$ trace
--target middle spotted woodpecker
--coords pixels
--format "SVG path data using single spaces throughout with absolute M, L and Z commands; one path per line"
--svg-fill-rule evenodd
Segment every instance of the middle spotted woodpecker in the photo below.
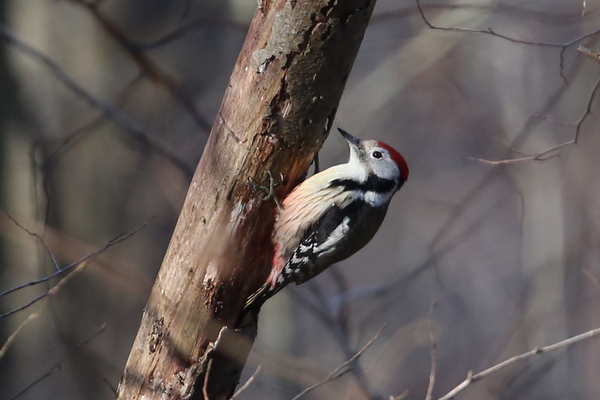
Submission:
M 366 245 L 377 232 L 385 217 L 391 198 L 408 179 L 409 169 L 404 157 L 390 146 L 380 141 L 357 139 L 344 130 L 338 129 L 349 143 L 350 155 L 348 163 L 331 167 L 312 176 L 301 183 L 284 199 L 277 215 L 272 237 L 274 252 L 271 271 L 266 283 L 247 299 L 245 309 L 258 308 L 269 298 L 291 283 L 301 284 L 316 276 L 331 265 L 349 257 Z

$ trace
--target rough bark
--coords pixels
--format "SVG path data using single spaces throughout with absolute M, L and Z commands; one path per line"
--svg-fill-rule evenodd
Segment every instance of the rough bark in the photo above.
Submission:
M 256 323 L 236 330 L 234 326 L 246 298 L 267 276 L 272 252 L 270 237 L 275 207 L 274 202 L 261 202 L 263 194 L 250 188 L 248 178 L 266 183 L 266 170 L 284 174 L 286 180 L 277 192 L 282 197 L 302 178 L 329 131 L 346 81 L 374 6 L 375 0 L 316 1 L 265 0 L 260 2 L 234 70 L 220 110 L 192 182 L 179 219 L 149 300 L 118 391 L 118 399 L 203 399 L 205 391 L 211 400 L 227 399 L 232 395 L 256 333 Z

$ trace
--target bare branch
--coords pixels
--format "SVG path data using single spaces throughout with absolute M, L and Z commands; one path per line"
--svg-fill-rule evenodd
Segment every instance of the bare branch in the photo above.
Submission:
M 409 392 L 409 391 L 407 388 L 403 393 L 396 397 L 392 396 L 389 397 L 389 400 L 402 400 L 408 396 Z
M 546 115 L 539 114 L 537 113 L 533 113 L 532 116 L 556 125 L 563 126 L 572 126 L 576 125 L 576 122 L 567 122 L 555 119 Z M 510 149 L 517 153 L 522 155 L 525 154 L 513 148 Z
M 24 326 L 30 322 L 36 320 L 39 316 L 40 314 L 41 313 L 37 312 L 32 314 L 16 329 L 14 333 L 12 333 L 6 341 L 5 343 L 0 350 L 0 359 L 2 359 L 5 354 L 10 346 L 14 341 L 16 337 L 19 333 L 24 327 Z
M 447 400 L 452 399 L 455 395 L 464 390 L 474 382 L 478 380 L 486 377 L 508 366 L 518 362 L 540 354 L 547 353 L 575 344 L 587 339 L 600 335 L 600 328 L 597 328 L 553 344 L 540 348 L 536 348 L 528 352 L 510 358 L 483 371 L 474 375 L 472 371 L 469 371 L 465 380 L 445 395 L 439 398 L 438 400 Z
M 190 165 L 152 135 L 147 130 L 140 122 L 134 119 L 122 110 L 109 102 L 98 98 L 82 86 L 75 82 L 61 67 L 48 57 L 32 47 L 13 34 L 6 26 L 0 24 L 0 38 L 18 50 L 40 63 L 49 70 L 54 77 L 63 84 L 77 96 L 86 101 L 91 107 L 99 109 L 108 118 L 112 120 L 124 129 L 130 135 L 143 144 L 147 146 L 174 164 L 184 172 L 188 178 L 193 177 L 194 167 Z
M 47 170 L 56 165 L 61 156 L 69 151 L 86 134 L 101 127 L 107 120 L 104 115 L 100 115 L 69 133 L 64 137 L 60 139 L 60 143 L 58 143 L 56 148 L 52 153 L 48 155 L 40 166 L 41 170 Z M 35 141 L 34 147 L 40 145 L 42 141 Z
M 599 288 L 600 288 L 600 283 L 597 277 L 588 270 L 589 269 L 583 268 L 582 271 L 590 280 L 593 284 Z
M 421 5 L 421 10 L 454 10 L 458 9 L 467 10 L 471 10 L 492 11 L 496 13 L 506 13 L 511 15 L 511 17 L 522 18 L 535 18 L 542 21 L 567 23 L 572 22 L 577 23 L 581 23 L 581 14 L 554 13 L 550 11 L 534 10 L 516 5 L 497 3 L 492 5 L 472 4 L 447 4 L 439 3 L 437 4 L 425 4 Z M 374 15 L 371 19 L 371 23 L 410 16 L 420 12 L 413 7 L 406 7 L 400 9 L 381 12 Z M 590 17 L 594 12 L 587 12 L 585 16 Z
M 107 122 L 105 115 L 101 115 L 93 119 L 61 138 L 55 148 L 43 161 L 39 167 L 42 171 L 47 172 L 55 166 L 59 161 L 62 156 L 70 150 L 87 134 L 100 127 Z M 115 106 L 120 108 L 134 87 L 141 82 L 143 74 L 139 74 L 128 83 L 116 97 Z M 47 175 L 44 179 L 44 188 L 47 184 Z M 34 147 L 40 144 L 41 141 L 35 141 Z M 35 165 L 35 159 L 33 161 Z
M 131 46 L 137 49 L 144 50 L 149 50 L 159 48 L 183 37 L 187 34 L 195 30 L 210 27 L 222 27 L 234 30 L 244 34 L 248 31 L 248 24 L 231 19 L 223 18 L 208 18 L 202 17 L 192 21 L 177 29 L 152 42 L 144 43 L 136 43 L 130 42 Z
M 36 298 L 32 300 L 28 303 L 22 306 L 7 312 L 3 314 L 0 314 L 0 319 L 4 318 L 21 311 L 28 308 L 39 301 L 49 296 L 49 292 L 46 292 Z
M 40 279 L 36 280 L 30 281 L 21 285 L 17 286 L 0 293 L 0 297 L 2 297 L 9 294 L 29 286 L 33 286 L 47 281 L 60 275 L 75 267 L 84 261 L 92 255 L 88 254 L 81 259 L 71 264 L 52 274 Z
M 98 336 L 104 331 L 106 327 L 106 323 L 104 323 L 98 330 L 86 339 L 85 339 L 74 346 L 71 349 L 61 360 L 56 363 L 50 368 L 41 376 L 28 385 L 23 389 L 8 399 L 8 400 L 12 400 L 16 399 L 27 392 L 30 389 L 40 382 L 52 375 L 56 371 L 61 369 L 64 362 L 71 356 L 82 346 L 86 344 Z
M 501 176 L 499 168 L 495 167 L 482 177 L 461 199 L 454 207 L 452 211 L 434 235 L 429 244 L 430 254 L 422 263 L 416 267 L 411 268 L 410 272 L 388 282 L 383 290 L 376 292 L 377 296 L 386 296 L 378 302 L 360 323 L 367 326 L 369 322 L 380 310 L 388 307 L 406 292 L 402 290 L 428 270 L 436 265 L 437 261 L 458 245 L 469 232 L 473 232 L 480 222 L 472 224 L 472 228 L 466 229 L 463 235 L 438 249 L 439 245 L 456 224 L 459 219 L 474 202 L 483 195 L 485 189 Z M 540 108 L 536 115 L 544 115 L 556 105 L 563 96 L 567 88 L 565 85 L 558 86 Z M 534 126 L 540 123 L 539 118 L 532 116 L 525 123 L 512 142 L 513 147 L 522 143 L 525 138 Z
M 52 288 L 48 292 L 44 293 L 23 306 L 17 308 L 0 315 L 0 319 L 4 318 L 28 308 L 39 301 L 49 296 L 52 296 L 59 292 L 62 287 L 74 276 L 86 268 L 87 264 L 103 253 L 111 247 L 127 239 L 146 226 L 149 220 L 128 233 L 122 234 L 110 241 L 100 249 L 93 253 L 87 255 L 78 261 L 44 278 L 26 283 L 6 291 L 0 294 L 0 297 L 11 293 L 28 286 L 32 286 L 46 281 L 61 274 L 74 267 L 76 267 L 74 271 L 62 279 Z
M 363 320 L 362 324 L 368 326 L 370 321 L 373 316 L 378 315 L 396 299 L 419 277 L 426 271 L 431 268 L 435 268 L 437 262 L 462 243 L 470 236 L 479 231 L 483 223 L 487 220 L 489 213 L 505 202 L 507 198 L 499 197 L 496 202 L 491 204 L 486 212 L 482 212 L 479 218 L 473 221 L 459 234 L 450 241 L 442 246 L 438 249 L 438 245 L 446 233 L 459 217 L 482 191 L 486 185 L 492 182 L 496 169 L 493 169 L 488 176 L 483 179 L 458 205 L 455 212 L 438 231 L 430 245 L 430 256 L 419 265 L 400 277 L 386 282 L 385 287 L 378 292 L 377 295 L 388 295 L 387 299 L 378 301 Z
M 208 394 L 208 383 L 212 365 L 213 361 L 212 357 L 208 362 L 207 364 L 206 371 L 203 384 L 202 391 L 204 398 L 204 400 L 210 400 L 210 398 Z
M 250 377 L 243 386 L 238 389 L 230 399 L 231 400 L 235 400 L 243 391 L 247 389 L 249 385 L 253 382 L 256 377 L 261 370 L 261 366 L 259 365 L 256 370 Z
M 117 390 L 117 388 L 113 386 L 113 385 L 107 378 L 103 377 L 102 379 L 105 383 L 111 390 L 111 391 L 115 397 L 116 396 Z
M 343 370 L 354 362 L 358 358 L 369 348 L 382 333 L 386 325 L 384 324 L 370 341 L 352 357 L 341 365 L 335 369 L 322 381 L 316 384 L 305 389 L 291 400 L 297 400 L 306 394 L 322 385 L 327 383 L 338 378 L 349 370 Z
M 566 42 L 561 43 L 532 41 L 514 38 L 503 34 L 498 33 L 489 28 L 485 30 L 479 29 L 459 27 L 443 27 L 435 26 L 426 18 L 419 0 L 415 1 L 421 17 L 427 26 L 432 29 L 439 30 L 460 32 L 469 33 L 480 33 L 495 36 L 509 41 L 514 43 L 547 47 L 555 47 L 563 49 L 581 41 L 589 37 L 600 33 L 600 28 Z
M 591 113 L 591 107 L 594 99 L 600 86 L 600 78 L 594 86 L 587 101 L 586 109 L 577 122 L 574 123 L 575 127 L 575 131 L 573 139 L 547 149 L 539 153 L 533 155 L 512 159 L 497 160 L 495 161 L 472 157 L 465 157 L 465 158 L 492 165 L 502 165 L 515 163 L 523 161 L 535 160 L 538 161 L 544 161 L 555 156 L 548 154 L 567 146 L 577 144 L 583 123 Z
M 419 0 L 416 0 L 416 4 L 422 19 L 429 28 L 439 30 L 460 32 L 469 33 L 480 33 L 495 36 L 514 43 L 546 47 L 560 48 L 561 50 L 559 54 L 560 62 L 559 61 L 560 68 L 559 73 L 566 85 L 568 83 L 564 72 L 564 53 L 568 47 L 600 32 L 600 28 L 563 43 L 557 43 L 533 41 L 519 39 L 495 32 L 490 28 L 484 30 L 480 29 L 457 27 L 443 27 L 435 26 L 426 18 Z
M 595 52 L 583 46 L 579 46 L 577 50 L 577 51 L 586 56 L 598 62 L 600 62 L 600 53 Z
M 60 273 L 61 269 L 58 263 L 53 254 L 50 250 L 48 245 L 42 237 L 36 233 L 29 230 L 23 226 L 3 208 L 0 208 L 13 223 L 22 230 L 39 241 L 44 248 L 46 252 L 49 256 L 56 270 Z M 0 293 L 0 297 L 2 297 L 3 293 Z
M 144 74 L 148 75 L 152 81 L 156 82 L 166 88 L 173 97 L 183 106 L 193 119 L 198 127 L 206 134 L 210 132 L 212 124 L 201 115 L 195 107 L 193 101 L 184 94 L 175 79 L 165 73 L 150 59 L 146 55 L 139 47 L 135 46 L 119 28 L 103 13 L 99 10 L 99 4 L 81 0 L 73 0 L 77 3 L 86 7 L 99 24 L 129 55 L 135 62 Z
M 435 378 L 437 366 L 437 344 L 435 338 L 433 326 L 433 311 L 436 305 L 436 301 L 434 299 L 430 306 L 428 321 L 429 330 L 431 343 L 432 343 L 431 352 L 431 365 L 429 381 L 426 397 L 426 400 L 431 400 L 435 383 Z
M 330 330 L 337 343 L 343 352 L 347 357 L 351 357 L 356 353 L 349 341 L 349 336 L 348 327 L 343 314 L 339 312 L 338 307 L 332 307 L 332 302 L 327 299 L 317 282 L 311 281 L 306 285 L 311 291 L 313 295 L 311 297 L 317 300 L 318 304 L 308 300 L 301 301 L 300 304 L 310 309 L 322 322 L 325 327 Z M 377 397 L 378 395 L 372 391 L 372 386 L 367 378 L 365 373 L 357 361 L 350 370 L 355 377 L 362 390 L 370 397 Z M 339 275 L 336 280 L 341 284 Z

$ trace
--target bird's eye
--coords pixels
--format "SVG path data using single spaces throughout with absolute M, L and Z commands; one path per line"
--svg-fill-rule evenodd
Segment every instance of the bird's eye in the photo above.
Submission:
M 372 156 L 377 159 L 383 158 L 381 157 L 383 156 L 382 153 L 380 151 L 374 151 L 372 154 Z

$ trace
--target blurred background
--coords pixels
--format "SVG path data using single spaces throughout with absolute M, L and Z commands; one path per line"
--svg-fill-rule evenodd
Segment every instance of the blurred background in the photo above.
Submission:
M 600 76 L 600 64 L 575 51 L 580 44 L 599 51 L 600 6 L 597 2 L 547 0 L 525 1 L 422 1 L 423 12 L 434 26 L 470 28 L 488 33 L 428 29 L 413 0 L 379 0 L 334 123 L 359 137 L 383 139 L 404 154 L 412 170 L 409 181 L 393 201 L 382 229 L 368 247 L 306 285 L 286 289 L 262 309 L 259 334 L 241 380 L 245 381 L 261 364 L 262 370 L 240 399 L 289 399 L 323 379 L 367 343 L 385 323 L 385 329 L 351 371 L 303 396 L 307 399 L 364 399 L 366 391 L 386 399 L 407 392 L 406 399 L 425 399 L 430 377 L 433 336 L 437 363 L 433 398 L 441 397 L 468 376 L 515 355 L 600 327 L 600 162 L 600 133 L 592 94 Z M 100 254 L 54 292 L 28 308 L 0 318 L 0 343 L 4 344 L 34 312 L 40 313 L 23 326 L 0 361 L 0 399 L 112 399 L 140 321 L 141 315 L 192 177 L 256 6 L 256 0 L 101 1 L 97 7 L 73 0 L 5 0 L 0 3 L 0 203 L 13 219 L 0 211 L 0 292 L 47 276 L 100 249 L 120 235 L 148 222 L 144 228 Z M 477 382 L 456 397 L 462 399 L 600 399 L 600 341 L 593 339 L 516 364 Z M 23 307 L 55 286 L 64 275 L 0 296 L 0 315 Z M 346 161 L 348 151 L 343 139 L 332 133 L 320 155 L 322 167 Z M 572 140 L 578 131 L 578 143 L 546 151 Z M 489 33 L 494 33 L 527 42 L 521 44 Z M 18 226 L 38 235 L 47 246 Z

